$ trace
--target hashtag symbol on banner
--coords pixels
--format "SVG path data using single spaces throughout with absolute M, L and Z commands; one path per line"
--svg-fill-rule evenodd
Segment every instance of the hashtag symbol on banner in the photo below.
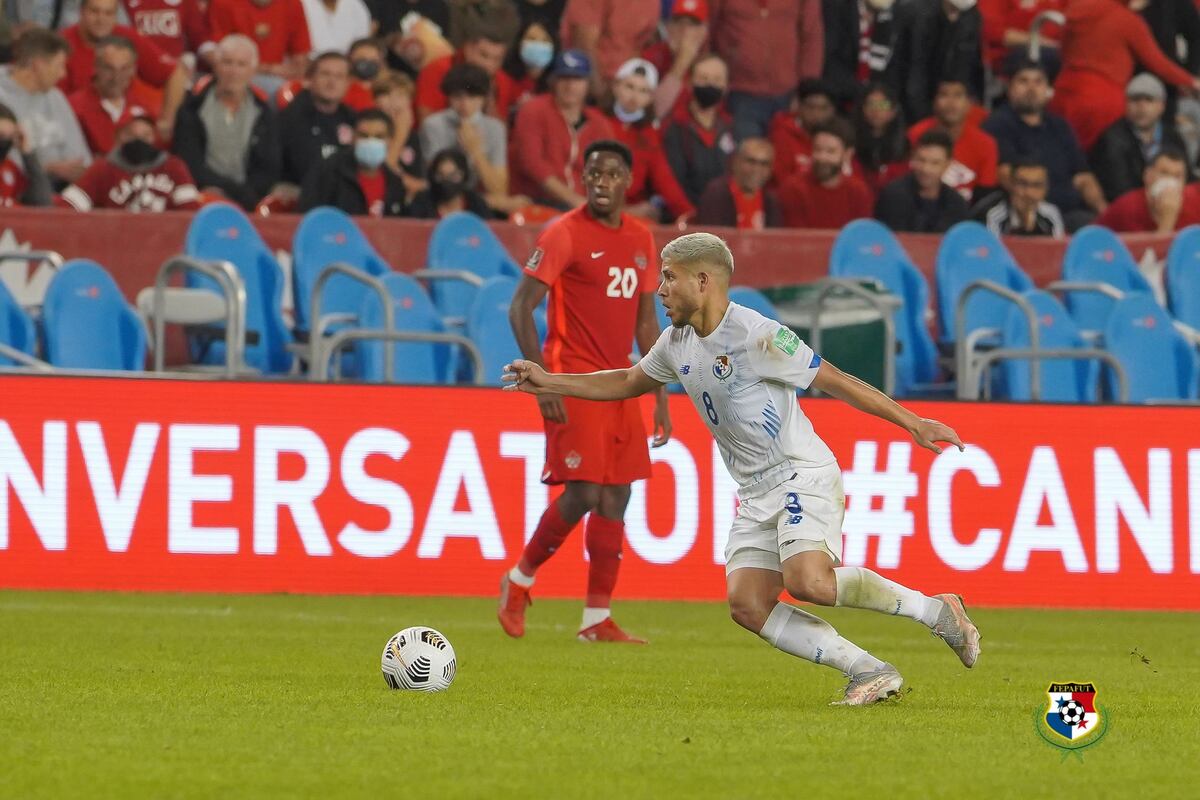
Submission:
M 910 469 L 912 445 L 906 442 L 889 443 L 884 468 L 877 469 L 879 443 L 872 441 L 858 441 L 855 445 L 852 468 L 843 472 L 843 484 L 846 497 L 846 510 L 843 528 L 844 536 L 844 564 L 854 566 L 865 566 L 869 536 L 877 536 L 876 565 L 883 568 L 899 567 L 903 538 L 914 534 L 914 516 L 907 507 L 907 501 L 918 494 L 918 478 Z M 876 498 L 880 499 L 879 508 L 874 508 Z

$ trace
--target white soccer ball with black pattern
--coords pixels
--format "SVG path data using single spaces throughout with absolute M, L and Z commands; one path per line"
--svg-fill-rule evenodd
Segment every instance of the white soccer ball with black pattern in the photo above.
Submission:
M 1063 706 L 1059 710 L 1060 719 L 1068 726 L 1075 726 L 1084 718 L 1085 712 L 1083 705 L 1074 700 L 1070 700 Z
M 445 636 L 431 627 L 415 626 L 400 631 L 389 639 L 382 655 L 381 665 L 384 678 L 390 688 L 430 692 L 443 691 L 451 685 L 456 673 L 456 656 L 453 648 Z

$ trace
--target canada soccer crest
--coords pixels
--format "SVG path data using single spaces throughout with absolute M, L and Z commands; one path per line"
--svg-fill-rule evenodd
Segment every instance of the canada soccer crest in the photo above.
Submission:
M 1097 692 L 1094 683 L 1072 682 L 1056 682 L 1050 684 L 1047 691 L 1049 701 L 1039 721 L 1039 731 L 1046 741 L 1063 749 L 1076 750 L 1098 742 L 1107 730 L 1107 715 L 1096 702 Z
M 733 372 L 733 366 L 727 354 L 716 356 L 712 370 L 714 375 L 719 381 L 723 382 L 729 378 Z

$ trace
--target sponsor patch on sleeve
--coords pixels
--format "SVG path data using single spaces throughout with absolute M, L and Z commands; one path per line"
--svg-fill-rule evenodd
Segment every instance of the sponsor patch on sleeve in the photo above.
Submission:
M 535 272 L 539 267 L 544 254 L 543 248 L 537 248 L 532 252 L 524 267 L 531 272 Z
M 800 340 L 797 334 L 789 328 L 781 326 L 777 331 L 774 337 L 772 344 L 778 349 L 790 356 L 794 356 L 800 344 Z

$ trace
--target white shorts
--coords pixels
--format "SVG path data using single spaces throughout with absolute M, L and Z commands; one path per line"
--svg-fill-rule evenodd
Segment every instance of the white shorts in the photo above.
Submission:
M 754 567 L 782 572 L 782 562 L 797 553 L 814 550 L 826 553 L 837 567 L 841 564 L 842 542 L 842 526 L 845 510 L 845 501 L 840 468 L 836 463 L 823 467 L 797 470 L 795 475 L 762 495 L 743 500 L 739 506 L 725 549 L 726 575 L 742 567 Z

